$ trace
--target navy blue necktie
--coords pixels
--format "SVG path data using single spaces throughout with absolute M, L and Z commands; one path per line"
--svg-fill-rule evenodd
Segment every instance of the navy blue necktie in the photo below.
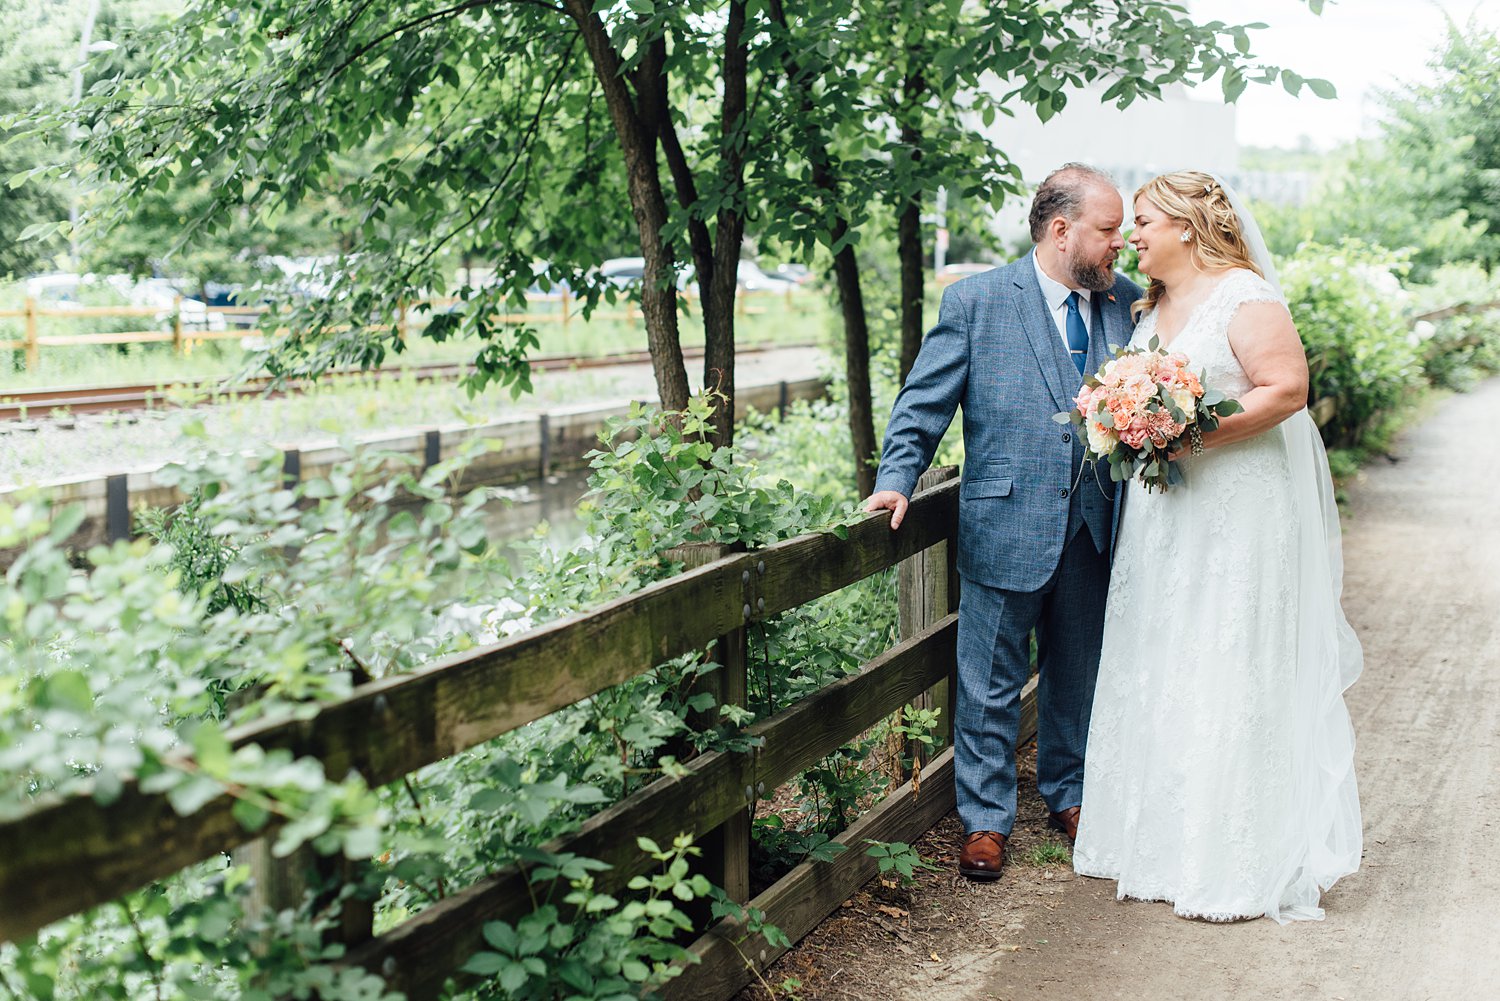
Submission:
M 1079 296 L 1077 292 L 1070 292 L 1066 300 L 1067 312 L 1065 327 L 1070 355 L 1080 375 L 1083 375 L 1086 367 L 1089 341 L 1088 334 L 1079 309 Z

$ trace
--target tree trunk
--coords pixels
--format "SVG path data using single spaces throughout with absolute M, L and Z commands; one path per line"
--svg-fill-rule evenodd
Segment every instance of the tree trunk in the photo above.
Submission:
M 676 288 L 671 276 L 676 259 L 671 245 L 661 237 L 668 217 L 656 157 L 656 134 L 637 112 L 621 72 L 620 59 L 600 18 L 592 12 L 590 0 L 564 0 L 564 7 L 581 31 L 624 154 L 627 171 L 627 186 L 645 265 L 640 301 L 661 404 L 668 410 L 684 410 L 690 394 L 679 337 Z
M 811 181 L 835 210 L 830 245 L 839 248 L 834 255 L 834 269 L 845 333 L 847 391 L 849 396 L 849 422 L 857 488 L 862 498 L 873 492 L 876 470 L 870 463 L 876 452 L 873 424 L 873 408 L 870 385 L 868 327 L 860 284 L 857 256 L 846 240 L 849 232 L 848 214 L 840 203 L 839 183 L 833 172 L 828 142 L 815 124 L 808 129 L 805 154 L 811 166 Z M 782 63 L 790 87 L 800 95 L 803 113 L 811 118 L 817 106 L 805 68 L 799 64 L 789 45 L 782 56 Z M 768 0 L 768 11 L 773 21 L 790 37 L 790 26 L 781 0 Z
M 860 282 L 857 257 L 853 247 L 846 245 L 834 257 L 834 271 L 839 295 L 845 335 L 846 371 L 852 453 L 855 461 L 856 486 L 860 497 L 866 497 L 873 493 L 877 469 L 871 464 L 877 449 L 873 427 L 873 408 L 870 378 L 868 329 Z M 833 233 L 836 245 L 848 232 L 847 222 L 841 218 L 836 221 Z
M 899 377 L 903 385 L 915 362 L 923 338 L 923 256 L 920 221 L 921 198 L 918 191 L 906 196 L 899 208 L 898 223 L 898 255 L 900 266 L 901 335 L 900 340 Z M 922 134 L 916 120 L 921 98 L 926 89 L 925 80 L 919 69 L 909 72 L 903 84 L 904 121 L 901 130 L 901 142 L 909 151 L 914 166 L 922 160 Z
M 903 385 L 914 364 L 923 339 L 923 251 L 920 235 L 920 203 L 914 196 L 904 205 L 898 220 L 898 252 L 900 263 L 901 326 L 899 370 L 900 381 Z
M 728 10 L 723 63 L 724 91 L 721 112 L 720 169 L 725 188 L 737 194 L 718 211 L 712 272 L 704 288 L 703 316 L 705 329 L 704 387 L 716 389 L 722 396 L 717 404 L 715 445 L 727 446 L 733 443 L 736 392 L 734 308 L 737 291 L 737 274 L 745 225 L 745 207 L 743 202 L 748 52 L 744 37 L 746 14 L 745 0 L 733 0 Z
M 904 387 L 922 344 L 922 199 L 919 191 L 902 192 L 895 225 L 895 253 L 901 264 L 901 336 L 900 380 Z M 927 96 L 927 78 L 921 67 L 927 64 L 919 28 L 917 37 L 906 39 L 907 74 L 901 81 L 901 96 L 897 114 L 901 124 L 901 145 L 911 152 L 913 177 L 922 161 L 922 100 Z

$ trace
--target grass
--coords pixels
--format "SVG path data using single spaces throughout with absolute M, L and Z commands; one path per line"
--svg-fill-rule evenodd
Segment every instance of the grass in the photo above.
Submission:
M 1049 840 L 1018 853 L 1014 857 L 1019 864 L 1037 868 L 1043 868 L 1051 866 L 1071 866 L 1071 850 L 1062 843 Z
M 142 384 L 222 378 L 243 370 L 250 356 L 235 338 L 199 342 L 183 355 L 174 354 L 170 344 L 160 343 L 113 346 L 42 346 L 36 371 L 25 371 L 21 351 L 13 352 L 8 364 L 0 352 L 0 396 L 8 389 L 15 391 L 73 385 Z M 766 294 L 745 300 L 746 313 L 736 319 L 736 340 L 738 344 L 824 342 L 836 317 L 824 296 L 809 289 L 790 298 Z M 578 318 L 565 325 L 556 323 L 538 324 L 539 355 L 598 356 L 646 349 L 647 345 L 643 321 L 601 317 L 588 321 Z M 38 321 L 40 334 L 69 335 L 151 327 L 151 318 L 45 317 Z M 414 365 L 438 362 L 462 362 L 472 357 L 479 345 L 472 340 L 438 344 L 413 335 L 407 351 L 390 361 Z M 695 302 L 681 314 L 680 336 L 684 348 L 701 347 L 704 342 L 702 319 Z M 21 336 L 20 320 L 0 318 L 0 340 Z M 601 308 L 610 311 L 623 311 L 623 302 Z M 424 317 L 414 313 L 412 323 L 419 326 Z

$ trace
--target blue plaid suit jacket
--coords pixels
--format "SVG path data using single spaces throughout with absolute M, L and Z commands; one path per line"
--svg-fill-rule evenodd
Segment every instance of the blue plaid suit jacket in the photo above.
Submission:
M 1063 548 L 1081 518 L 1102 553 L 1110 546 L 1115 512 L 1113 483 L 1090 474 L 1077 478 L 1083 451 L 1073 428 L 1053 422 L 1053 414 L 1070 408 L 1081 381 L 1047 309 L 1030 254 L 1013 263 L 957 282 L 944 291 L 937 324 L 928 332 L 913 368 L 894 405 L 884 444 L 875 490 L 894 490 L 910 498 L 919 476 L 927 468 L 958 407 L 962 406 L 965 459 L 960 495 L 958 569 L 965 578 L 1006 590 L 1033 591 L 1043 586 L 1055 570 Z M 1133 328 L 1130 307 L 1142 290 L 1118 273 L 1112 291 L 1094 294 L 1088 371 L 1093 372 L 1110 357 L 1109 347 L 1127 343 Z

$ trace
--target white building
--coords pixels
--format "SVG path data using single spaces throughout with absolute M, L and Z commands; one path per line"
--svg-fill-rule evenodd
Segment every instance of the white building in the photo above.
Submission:
M 1203 169 L 1222 176 L 1248 197 L 1273 201 L 1301 201 L 1309 180 L 1303 175 L 1241 172 L 1234 105 L 1191 96 L 1182 84 L 1165 87 L 1161 100 L 1140 98 L 1123 110 L 1099 99 L 1109 84 L 1105 83 L 1069 94 L 1067 107 L 1045 123 L 1027 106 L 1017 107 L 1014 117 L 998 116 L 990 127 L 977 126 L 1020 167 L 1025 183 L 1033 187 L 1055 168 L 1071 160 L 1089 164 L 1113 174 L 1126 201 L 1143 182 L 1160 173 L 1183 168 Z M 1028 197 L 1010 201 L 995 219 L 995 229 L 1008 244 L 1027 239 Z

